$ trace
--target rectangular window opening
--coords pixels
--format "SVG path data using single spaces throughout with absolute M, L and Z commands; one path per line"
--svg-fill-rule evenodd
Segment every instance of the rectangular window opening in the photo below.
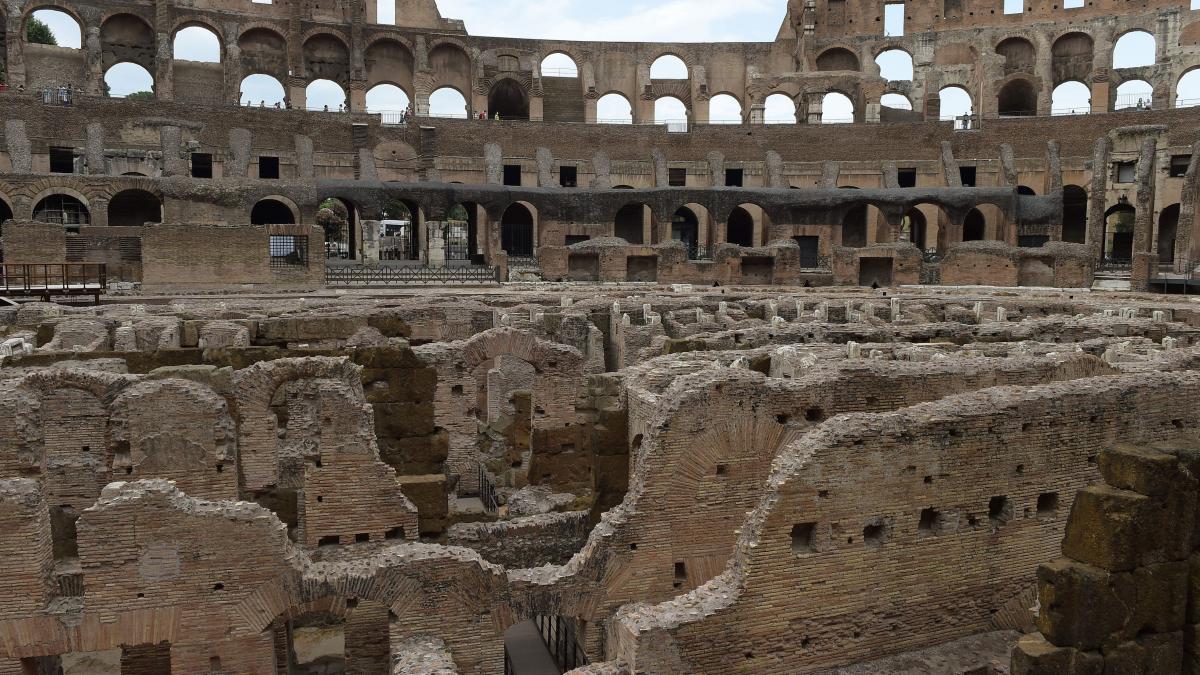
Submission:
M 915 168 L 902 168 L 898 170 L 898 184 L 900 188 L 912 188 L 916 187 L 916 180 L 917 172 Z
M 805 523 L 794 525 L 791 532 L 791 549 L 794 554 L 807 554 L 816 552 L 815 545 L 815 531 L 816 523 Z
M 566 235 L 565 240 L 565 245 L 569 246 L 587 241 L 591 238 L 587 235 Z
M 888 37 L 899 37 L 904 35 L 905 4 L 901 3 L 890 3 L 884 5 L 884 35 Z
M 725 186 L 730 187 L 743 187 L 744 173 L 744 169 L 727 169 L 725 173 Z
M 306 267 L 308 262 L 308 237 L 291 235 L 269 235 L 270 263 L 270 268 L 285 268 Z
M 318 540 L 318 547 L 322 547 L 335 546 L 340 543 L 340 537 L 336 535 L 321 537 Z
M 673 588 L 680 588 L 687 582 L 687 572 L 685 562 L 675 562 L 674 567 L 674 577 Z
M 1085 0 L 1064 0 L 1063 7 L 1065 9 L 1074 9 L 1081 8 L 1085 6 Z M 1195 5 L 1192 6 L 1195 8 Z
M 561 166 L 559 173 L 559 178 L 560 186 L 566 188 L 573 188 L 577 187 L 577 167 L 571 166 Z
M 212 154 L 206 153 L 191 153 L 191 177 L 198 178 L 211 179 L 213 176 L 213 159 Z
M 1118 162 L 1115 166 L 1115 182 L 1120 183 L 1134 183 L 1136 180 L 1136 162 Z
M 51 173 L 75 173 L 74 154 L 73 148 L 55 147 L 49 148 L 50 170 Z
M 1024 11 L 1024 0 L 1004 0 L 1003 7 L 1004 14 L 1008 15 L 1015 14 L 1022 14 Z
M 1038 496 L 1037 505 L 1037 513 L 1039 517 L 1047 518 L 1051 518 L 1057 515 L 1059 500 L 1057 493 L 1044 493 Z
M 521 186 L 521 169 L 520 165 L 504 165 L 503 170 L 503 184 L 507 186 Z
M 961 166 L 959 170 L 960 173 L 960 177 L 963 187 L 976 187 L 977 173 L 977 168 L 973 166 Z
M 280 179 L 280 166 L 278 157 L 259 156 L 259 179 Z
M 668 168 L 668 186 L 673 187 L 685 187 L 687 173 L 686 168 Z
M 1189 169 L 1191 158 L 1189 155 L 1173 155 L 1170 160 L 1170 164 L 1169 177 L 1184 177 Z
M 405 532 L 403 527 L 396 527 L 386 531 L 385 536 L 385 540 L 390 540 L 405 539 Z

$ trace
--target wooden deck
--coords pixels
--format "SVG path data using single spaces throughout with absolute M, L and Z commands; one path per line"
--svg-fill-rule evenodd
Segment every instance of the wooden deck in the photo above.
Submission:
M 83 296 L 92 296 L 95 302 L 99 305 L 99 296 L 105 293 L 107 285 L 106 265 L 97 263 L 0 263 L 0 296 L 11 297 L 36 297 L 48 302 L 54 297 Z

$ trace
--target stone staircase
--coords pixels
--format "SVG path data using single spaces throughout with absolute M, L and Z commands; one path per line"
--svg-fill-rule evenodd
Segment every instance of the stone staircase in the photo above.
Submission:
M 586 115 L 586 105 L 582 94 L 580 78 L 548 77 L 542 77 L 542 83 L 544 95 L 543 102 L 543 120 L 550 122 L 571 122 L 584 123 Z

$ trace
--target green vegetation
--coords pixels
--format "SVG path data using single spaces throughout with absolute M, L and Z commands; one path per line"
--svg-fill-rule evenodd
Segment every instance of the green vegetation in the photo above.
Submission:
M 58 46 L 57 40 L 48 25 L 34 17 L 30 17 L 27 23 L 27 41 L 30 43 L 54 46 Z

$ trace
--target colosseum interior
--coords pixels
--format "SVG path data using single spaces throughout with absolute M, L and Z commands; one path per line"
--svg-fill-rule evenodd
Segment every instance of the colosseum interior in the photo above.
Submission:
M 0 675 L 674 675 L 679 674 L 1200 675 L 1200 305 L 1189 294 L 1200 289 L 1200 0 L 776 0 L 784 20 L 774 41 L 658 43 L 479 36 L 428 0 L 13 0 L 5 4 L 0 104 Z

